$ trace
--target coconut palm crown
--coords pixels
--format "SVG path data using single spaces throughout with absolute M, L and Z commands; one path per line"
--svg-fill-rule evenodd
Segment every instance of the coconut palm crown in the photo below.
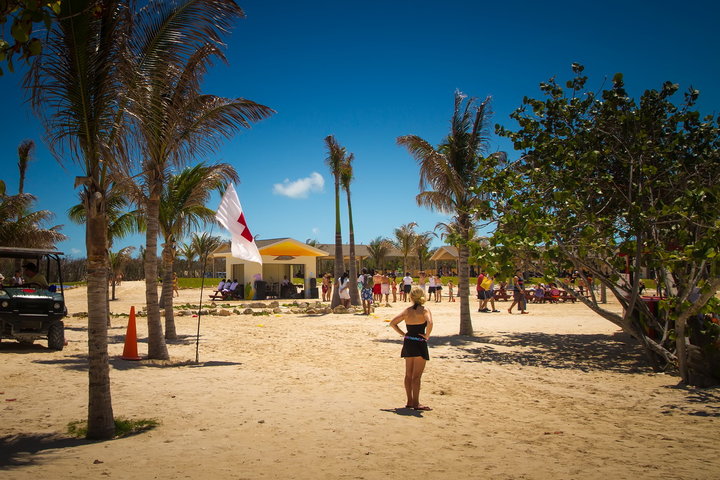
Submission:
M 420 192 L 416 197 L 417 204 L 445 214 L 455 215 L 453 221 L 461 238 L 458 246 L 459 258 L 459 277 L 458 292 L 461 314 L 460 335 L 471 335 L 473 331 L 469 308 L 468 247 L 476 217 L 476 212 L 483 201 L 482 196 L 478 196 L 473 189 L 479 185 L 483 177 L 483 166 L 488 145 L 488 125 L 491 114 L 489 106 L 490 96 L 478 105 L 475 98 L 468 98 L 460 92 L 456 92 L 450 131 L 444 141 L 436 149 L 424 139 L 414 135 L 402 136 L 397 139 L 398 144 L 404 146 L 420 165 L 419 186 Z

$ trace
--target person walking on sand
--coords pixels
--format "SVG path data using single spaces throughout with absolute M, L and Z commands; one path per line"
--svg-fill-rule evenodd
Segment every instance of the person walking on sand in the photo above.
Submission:
M 330 295 L 331 290 L 331 286 L 330 282 L 331 280 L 331 275 L 327 272 L 322 278 L 322 287 L 321 285 L 322 293 L 322 300 L 323 302 L 331 300 Z
M 405 370 L 404 385 L 407 397 L 406 408 L 411 408 L 422 411 L 432 410 L 431 408 L 420 404 L 419 396 L 421 384 L 421 379 L 426 363 L 429 359 L 429 355 L 427 343 L 433 328 L 433 323 L 431 311 L 423 306 L 426 301 L 425 293 L 421 288 L 416 286 L 411 289 L 410 295 L 413 305 L 405 309 L 390 322 L 390 326 L 399 334 L 404 337 L 401 357 L 405 359 Z M 404 320 L 407 332 L 403 332 L 397 325 Z
M 512 314 L 512 309 L 517 303 L 519 312 L 522 314 L 527 314 L 526 307 L 526 302 L 524 285 L 524 281 L 521 270 L 517 270 L 513 279 L 513 302 L 508 310 L 508 313 Z
M 173 271 L 172 277 L 173 297 L 177 295 L 175 295 L 176 293 L 179 298 L 178 279 L 177 274 Z

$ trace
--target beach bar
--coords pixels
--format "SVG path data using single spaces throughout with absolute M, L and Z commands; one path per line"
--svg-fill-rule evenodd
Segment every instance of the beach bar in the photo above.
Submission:
M 327 252 L 289 237 L 255 241 L 262 257 L 263 265 L 232 257 L 229 241 L 225 243 L 212 253 L 212 258 L 225 258 L 225 269 L 227 277 L 231 279 L 237 279 L 242 285 L 253 285 L 258 278 L 263 281 L 266 295 L 281 298 L 287 298 L 301 294 L 305 298 L 315 298 L 315 278 L 317 270 L 317 258 L 326 256 Z M 295 283 L 302 279 L 302 290 L 283 284 L 286 282 Z

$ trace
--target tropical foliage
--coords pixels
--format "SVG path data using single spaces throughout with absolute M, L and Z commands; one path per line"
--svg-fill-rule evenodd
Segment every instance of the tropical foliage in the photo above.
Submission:
M 166 185 L 160 200 L 159 219 L 160 230 L 164 240 L 162 254 L 163 279 L 162 286 L 162 304 L 165 311 L 165 339 L 176 339 L 177 336 L 172 307 L 173 301 L 172 275 L 174 271 L 177 243 L 192 231 L 208 223 L 214 222 L 215 211 L 205 207 L 213 191 L 219 191 L 232 181 L 237 181 L 238 177 L 234 168 L 227 164 L 222 164 L 207 166 L 202 163 L 195 166 L 186 168 L 177 175 L 172 175 Z
M 420 192 L 416 198 L 418 205 L 443 213 L 453 215 L 454 231 L 458 234 L 459 270 L 458 295 L 460 299 L 460 335 L 470 335 L 473 331 L 469 306 L 469 272 L 468 265 L 469 247 L 476 220 L 487 215 L 487 198 L 478 187 L 505 158 L 503 153 L 488 154 L 488 124 L 491 116 L 489 98 L 477 105 L 474 98 L 467 99 L 461 92 L 456 92 L 450 131 L 444 141 L 436 148 L 424 139 L 414 135 L 402 136 L 397 139 L 398 144 L 405 146 L 420 166 Z
M 344 272 L 344 267 L 342 247 L 342 240 L 340 214 L 340 181 L 342 169 L 347 155 L 346 149 L 339 144 L 334 136 L 330 135 L 325 138 L 325 142 L 328 152 L 326 162 L 334 178 L 335 210 L 335 243 L 334 266 L 334 286 L 331 301 L 331 307 L 334 308 L 340 304 L 339 289 L 339 280 Z
M 273 112 L 270 108 L 242 98 L 230 99 L 200 93 L 200 89 L 203 77 L 214 60 L 225 60 L 221 48 L 222 38 L 231 28 L 233 22 L 245 15 L 235 2 L 219 0 L 187 0 L 176 2 L 152 1 L 139 12 L 136 29 L 130 43 L 130 67 L 127 81 L 129 96 L 128 106 L 133 122 L 134 139 L 142 155 L 141 176 L 142 180 L 134 194 L 145 213 L 147 223 L 145 265 L 148 333 L 148 354 L 150 358 L 165 359 L 169 357 L 163 336 L 156 280 L 158 273 L 157 248 L 161 195 L 172 168 L 184 165 L 197 156 L 205 156 L 215 151 L 224 139 L 230 137 L 239 130 L 267 117 Z
M 340 175 L 340 180 L 342 187 L 346 194 L 348 209 L 349 237 L 349 285 L 351 305 L 361 305 L 360 297 L 357 285 L 358 274 L 356 264 L 355 244 L 350 185 L 353 179 L 353 170 L 352 163 L 354 159 L 354 154 L 350 153 L 345 158 L 341 166 Z
M 607 309 L 591 288 L 588 297 L 577 295 L 587 306 L 639 340 L 661 368 L 678 364 L 684 381 L 699 384 L 720 380 L 720 353 L 713 330 L 700 314 L 719 311 L 715 294 L 720 286 L 718 205 L 720 198 L 720 131 L 717 118 L 702 115 L 694 109 L 699 92 L 690 88 L 681 101 L 674 101 L 679 86 L 668 81 L 658 90 L 647 89 L 638 102 L 627 93 L 621 73 L 615 76 L 611 87 L 602 91 L 588 90 L 582 66 L 574 64 L 574 77 L 563 86 L 553 79 L 540 85 L 544 99 L 527 98 L 512 116 L 521 127 L 516 131 L 499 128 L 500 133 L 510 138 L 523 156 L 497 178 L 498 231 L 493 239 L 498 252 L 522 257 L 528 262 L 555 276 L 555 281 L 572 290 L 560 273 L 567 268 L 579 271 L 585 280 L 590 276 L 610 291 L 624 309 L 623 315 Z M 668 297 L 658 314 L 640 296 L 640 280 L 643 270 L 650 271 Z

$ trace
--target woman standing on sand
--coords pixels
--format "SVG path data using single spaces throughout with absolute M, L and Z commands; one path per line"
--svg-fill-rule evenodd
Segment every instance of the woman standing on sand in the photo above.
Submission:
M 416 410 L 428 411 L 432 408 L 419 404 L 419 394 L 422 376 L 426 362 L 429 358 L 427 341 L 432 331 L 433 325 L 431 312 L 422 305 L 426 302 L 425 292 L 418 286 L 411 288 L 410 297 L 413 305 L 405 309 L 390 322 L 390 326 L 404 338 L 401 357 L 405 358 L 405 371 L 404 384 L 407 396 L 406 408 L 412 408 Z M 401 321 L 405 322 L 407 332 L 403 332 L 398 326 Z

